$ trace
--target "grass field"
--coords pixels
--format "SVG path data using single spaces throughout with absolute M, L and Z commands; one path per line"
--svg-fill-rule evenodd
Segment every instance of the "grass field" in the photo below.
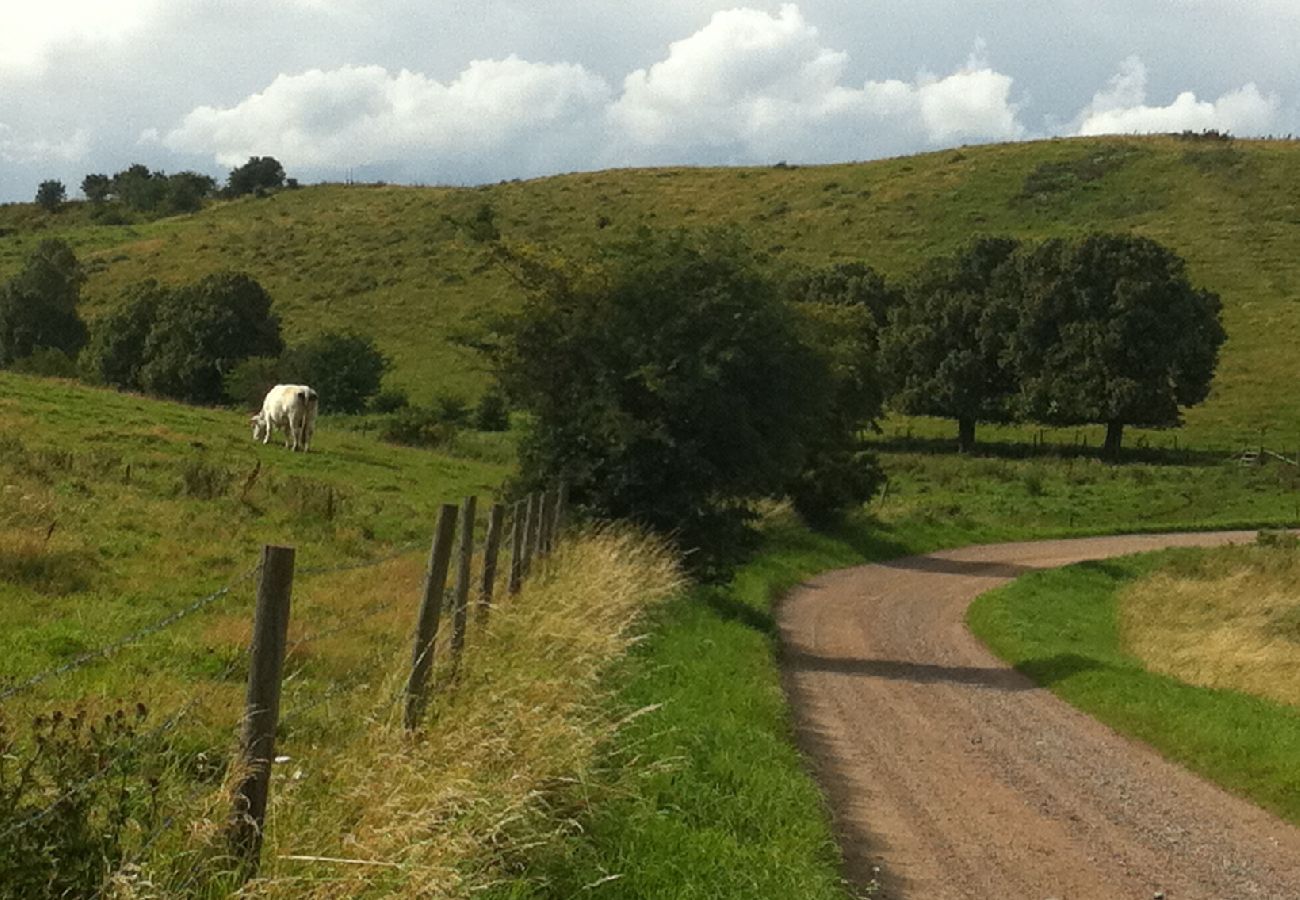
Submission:
M 1290 450 L 1300 444 L 1300 396 L 1273 388 L 1290 378 L 1286 352 L 1300 337 L 1300 183 L 1294 178 L 1300 142 L 1198 141 L 1153 137 L 1071 139 L 966 148 L 879 162 L 809 167 L 616 170 L 460 189 L 325 185 L 217 204 L 202 213 L 135 225 L 94 227 L 77 207 L 51 217 L 27 205 L 0 206 L 0 227 L 9 232 L 0 248 L 0 277 L 14 270 L 37 240 L 56 235 L 69 238 L 88 264 L 87 313 L 92 317 L 113 302 L 123 287 L 146 276 L 177 283 L 222 268 L 246 269 L 269 289 L 291 342 L 326 328 L 353 327 L 374 336 L 396 364 L 390 380 L 424 402 L 435 390 L 476 397 L 486 378 L 479 361 L 453 339 L 478 327 L 484 314 L 515 302 L 515 289 L 460 225 L 487 203 L 506 240 L 546 245 L 564 253 L 584 253 L 606 238 L 631 235 L 638 226 L 735 226 L 778 267 L 862 260 L 899 279 L 930 256 L 951 251 L 978 232 L 1036 239 L 1102 229 L 1133 231 L 1163 241 L 1188 260 L 1193 281 L 1222 294 L 1228 339 L 1213 396 L 1188 414 L 1185 441 L 1199 447 L 1266 442 Z
M 353 327 L 374 337 L 395 362 L 389 381 L 424 403 L 437 391 L 473 398 L 487 382 L 482 362 L 456 341 L 517 296 L 461 223 L 489 204 L 505 238 L 576 254 L 642 226 L 738 226 L 775 267 L 864 260 L 895 279 L 980 232 L 1042 238 L 1100 228 L 1135 231 L 1164 241 L 1188 259 L 1194 280 L 1223 294 L 1229 338 L 1212 395 L 1179 432 L 1127 432 L 1124 465 L 1097 463 L 1098 430 L 981 426 L 978 454 L 952 456 L 953 422 L 890 416 L 872 440 L 889 474 L 889 489 L 836 535 L 815 536 L 778 515 L 769 523 L 765 552 L 725 587 L 693 590 L 658 607 L 625 662 L 552 679 L 596 682 L 580 715 L 600 736 L 573 740 L 567 766 L 535 769 L 537 794 L 473 794 L 375 743 L 392 723 L 366 705 L 398 679 L 434 508 L 469 493 L 490 498 L 512 469 L 513 436 L 468 435 L 447 454 L 390 447 L 325 418 L 310 456 L 252 444 L 242 416 L 0 373 L 0 688 L 66 662 L 177 610 L 249 572 L 264 542 L 294 543 L 300 553 L 286 710 L 293 723 L 265 893 L 290 897 L 339 887 L 377 894 L 435 882 L 495 898 L 606 897 L 845 896 L 821 800 L 793 748 L 776 674 L 771 604 L 780 591 L 821 569 L 978 541 L 1175 528 L 1300 524 L 1300 481 L 1289 466 L 1240 467 L 1225 460 L 1230 451 L 1261 443 L 1294 455 L 1300 443 L 1300 395 L 1283 390 L 1300 325 L 1300 144 L 1108 138 L 978 147 L 873 163 L 814 167 L 634 170 L 583 174 L 465 189 L 325 185 L 215 205 L 196 215 L 125 226 L 94 226 L 76 206 L 52 218 L 27 206 L 0 207 L 0 278 L 10 274 L 40 238 L 66 236 L 87 264 L 86 313 L 93 319 L 135 280 L 189 281 L 222 267 L 248 270 L 271 291 L 291 343 L 326 328 Z M 1152 675 L 1121 640 L 1113 591 L 1147 564 L 1128 562 L 1033 578 L 977 608 L 977 625 L 1021 661 L 1052 657 L 1063 633 L 1087 641 L 1094 668 L 1056 679 L 1054 690 L 1252 796 L 1297 795 L 1287 717 L 1277 704 Z M 159 798 L 212 824 L 221 811 L 202 807 L 222 779 L 239 703 L 253 583 L 245 581 L 199 613 L 101 663 L 42 684 L 2 707 L 8 725 L 81 702 L 100 712 L 146 702 L 145 731 L 185 710 L 168 750 L 185 762 Z M 514 746 L 469 734 L 437 747 L 507 780 Z M 368 815 L 398 818 L 394 832 L 426 851 L 439 840 L 484 839 L 463 857 L 404 856 Z M 285 856 L 350 857 L 368 852 L 399 868 L 367 875 Z M 1065 592 L 1058 618 L 1026 618 L 1037 590 Z M 349 786 L 348 777 L 392 768 L 390 791 Z M 378 559 L 408 550 L 378 567 L 311 575 L 310 571 Z M 512 710 L 528 704 L 526 685 L 509 682 Z M 430 807 L 406 805 L 407 794 L 433 791 Z M 1219 721 L 1210 736 L 1196 729 L 1199 714 Z M 344 758 L 363 753 L 368 762 L 347 775 Z M 599 729 L 627 717 L 616 740 Z M 317 812 L 330 826 L 311 833 Z
M 1220 551 L 1178 551 L 1083 564 L 1028 576 L 976 600 L 967 617 L 972 630 L 998 654 L 1063 698 L 1119 731 L 1146 742 L 1174 760 L 1300 825 L 1300 709 L 1281 702 L 1224 688 L 1201 687 L 1185 682 L 1191 672 L 1180 667 L 1177 678 L 1152 670 L 1162 663 L 1139 656 L 1145 641 L 1133 646 L 1131 630 L 1122 624 L 1144 601 L 1133 598 L 1169 578 L 1200 578 L 1211 591 L 1245 569 L 1257 576 L 1294 568 L 1294 550 L 1249 548 Z M 1249 667 L 1251 660 L 1228 653 L 1215 661 L 1220 670 Z M 1234 622 L 1230 606 L 1221 606 L 1217 621 L 1221 628 L 1251 628 L 1249 623 Z M 1288 592 L 1286 604 L 1293 614 L 1297 608 L 1294 593 Z M 1148 621 L 1142 627 L 1160 629 L 1177 625 Z

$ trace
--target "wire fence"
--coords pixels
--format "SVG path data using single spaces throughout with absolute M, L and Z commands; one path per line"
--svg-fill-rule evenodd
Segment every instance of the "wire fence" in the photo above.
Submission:
M 24 678 L 0 690 L 0 701 L 8 700 L 42 684 L 111 657 L 211 607 L 256 577 L 258 582 L 254 631 L 248 654 L 238 654 L 210 678 L 225 683 L 242 667 L 248 668 L 248 702 L 240 720 L 239 749 L 228 765 L 230 772 L 249 771 L 232 797 L 232 847 L 244 854 L 245 876 L 256 873 L 275 734 L 298 725 L 314 710 L 348 694 L 373 689 L 373 678 L 323 678 L 325 689 L 318 690 L 303 650 L 339 634 L 359 632 L 368 623 L 400 606 L 403 596 L 387 596 L 335 621 L 286 641 L 292 582 L 374 569 L 410 554 L 425 542 L 409 541 L 372 560 L 292 570 L 292 549 L 267 547 L 262 562 L 217 589 L 140 628 L 63 663 Z M 470 603 L 477 607 L 476 626 L 482 627 L 491 608 L 498 579 L 514 595 L 533 564 L 550 553 L 562 526 L 566 499 L 564 488 L 515 503 L 509 512 L 512 523 L 504 554 L 509 563 L 497 579 L 496 564 L 505 536 L 506 507 L 495 505 L 488 516 L 486 543 L 480 548 L 481 570 L 478 588 L 470 582 L 475 549 L 474 497 L 459 506 L 443 505 L 424 575 L 409 678 L 396 684 L 390 698 L 384 678 L 384 700 L 371 708 L 391 710 L 405 700 L 404 727 L 418 729 L 428 690 L 427 676 L 436 647 L 453 654 L 453 670 L 464 647 Z M 5 825 L 0 832 L 0 845 L 24 830 L 35 828 L 119 771 L 130 754 L 158 747 L 205 700 L 205 691 L 198 691 L 152 728 L 131 732 L 129 739 L 73 784 L 60 784 L 60 793 L 33 812 Z M 143 860 L 166 832 L 177 825 L 200 795 L 215 788 L 201 779 L 175 810 L 159 819 L 106 878 L 94 896 L 101 896 L 116 876 Z M 288 581 L 278 586 L 268 567 L 272 550 L 288 552 Z M 261 779 L 262 807 L 251 809 L 240 799 L 249 797 L 251 779 Z M 279 711 L 282 685 L 303 683 L 282 716 Z M 242 821 L 252 825 L 252 848 L 236 839 Z M 451 633 L 438 635 L 443 608 L 449 612 Z M 453 584 L 447 585 L 454 550 L 459 556 Z M 319 615 L 327 609 L 307 606 L 298 615 Z M 267 671 L 274 671 L 274 685 L 263 684 Z M 293 659 L 297 664 L 285 675 L 284 661 Z M 213 748 L 213 757 L 222 758 L 226 752 Z M 267 655 L 276 656 L 268 670 Z

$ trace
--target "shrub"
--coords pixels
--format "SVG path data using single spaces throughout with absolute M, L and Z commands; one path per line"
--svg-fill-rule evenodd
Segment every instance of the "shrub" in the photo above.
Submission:
M 484 393 L 480 398 L 474 412 L 472 422 L 474 428 L 481 431 L 501 432 L 509 430 L 510 425 L 508 404 L 503 392 L 497 388 L 493 388 Z
M 389 366 L 389 360 L 376 348 L 372 338 L 354 333 L 325 332 L 295 347 L 285 354 L 282 373 L 288 381 L 311 385 L 319 393 L 321 411 L 335 413 L 359 413 L 365 411 L 371 398 L 379 391 L 383 376 Z
M 391 414 L 384 419 L 379 428 L 379 439 L 393 443 L 430 448 L 445 446 L 455 439 L 457 431 L 456 426 L 444 420 L 435 410 L 425 407 L 407 407 Z

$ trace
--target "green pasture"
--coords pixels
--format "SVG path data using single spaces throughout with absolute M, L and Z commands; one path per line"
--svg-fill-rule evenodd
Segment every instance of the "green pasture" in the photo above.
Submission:
M 1059 696 L 1125 734 L 1148 743 L 1170 758 L 1295 823 L 1300 823 L 1300 714 L 1297 708 L 1235 691 L 1197 687 L 1149 671 L 1123 645 L 1118 626 L 1117 594 L 1127 585 L 1155 570 L 1204 551 L 1170 551 L 1101 562 L 1090 562 L 1027 576 L 977 599 L 967 615 L 971 629 L 996 653 Z

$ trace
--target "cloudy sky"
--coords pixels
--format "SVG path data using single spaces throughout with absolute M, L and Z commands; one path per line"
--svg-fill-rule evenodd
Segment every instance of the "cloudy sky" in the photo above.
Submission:
M 273 155 L 301 182 L 344 178 L 430 184 L 461 184 L 630 165 L 809 163 L 868 159 L 967 144 L 1062 135 L 1217 129 L 1244 136 L 1300 132 L 1300 0 L 802 0 L 798 3 L 688 0 L 631 3 L 606 0 L 78 0 L 0 0 L 0 201 L 31 200 L 41 179 L 59 178 L 73 196 L 87 172 L 113 173 L 136 161 L 169 172 L 191 169 L 223 177 L 251 155 Z

